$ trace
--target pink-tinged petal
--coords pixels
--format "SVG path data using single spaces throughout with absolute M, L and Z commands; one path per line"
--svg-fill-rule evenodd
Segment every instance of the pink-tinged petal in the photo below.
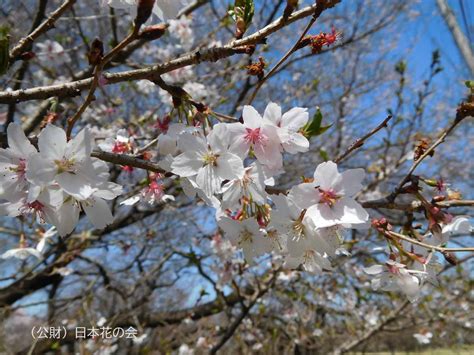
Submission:
M 280 168 L 283 164 L 282 155 L 280 151 L 278 146 L 274 145 L 266 144 L 268 145 L 259 145 L 254 148 L 255 155 L 260 163 L 266 165 L 271 169 L 276 169 Z
M 268 121 L 277 126 L 279 126 L 282 118 L 282 112 L 281 108 L 278 104 L 271 102 L 267 105 L 267 106 L 264 113 L 263 118 Z
M 271 169 L 278 169 L 282 167 L 283 163 L 281 149 L 276 127 L 267 125 L 262 127 L 262 134 L 265 138 L 261 141 L 256 143 L 254 146 L 254 151 L 255 155 L 260 163 L 266 165 Z
M 188 151 L 177 156 L 171 164 L 171 168 L 173 173 L 182 177 L 191 177 L 197 175 L 198 171 L 202 167 L 204 163 L 201 156 L 197 153 L 192 151 Z
M 305 209 L 309 207 L 318 203 L 320 199 L 320 194 L 318 190 L 313 183 L 304 183 L 296 186 L 292 187 L 289 193 L 289 198 L 293 200 L 296 204 L 296 205 L 302 209 Z
M 196 180 L 197 184 L 202 190 L 206 196 L 211 196 L 216 193 L 220 192 L 223 179 L 217 175 L 216 170 L 212 165 L 206 165 L 200 169 L 197 175 Z
M 63 158 L 66 151 L 67 143 L 66 134 L 64 130 L 59 127 L 49 124 L 41 131 L 38 137 L 38 144 L 39 150 L 42 156 L 46 157 L 52 160 L 60 160 Z
M 93 198 L 86 202 L 81 204 L 82 207 L 87 216 L 94 226 L 98 229 L 103 229 L 107 226 L 114 222 L 114 218 L 108 205 L 105 201 L 99 198 Z
M 363 188 L 362 181 L 365 177 L 365 173 L 364 169 L 352 169 L 342 172 L 342 179 L 337 182 L 334 186 L 334 190 L 346 196 L 352 196 L 359 192 Z
M 37 152 L 33 145 L 30 142 L 24 133 L 20 125 L 12 123 L 8 126 L 7 131 L 8 143 L 11 150 L 20 158 L 26 159 L 30 154 Z
M 248 155 L 250 149 L 251 143 L 246 140 L 244 135 L 240 135 L 242 136 L 236 136 L 231 140 L 231 144 L 229 150 L 231 152 L 237 155 L 243 159 Z
M 366 223 L 369 218 L 367 211 L 358 203 L 354 200 L 349 198 L 343 198 L 337 202 L 334 207 L 343 207 L 343 213 L 341 217 L 339 217 L 340 223 L 349 224 L 355 224 Z
M 216 174 L 223 180 L 241 179 L 245 172 L 242 159 L 236 155 L 231 153 L 225 153 L 220 155 L 216 162 Z
M 306 125 L 309 119 L 309 115 L 306 108 L 295 107 L 290 110 L 283 115 L 281 121 L 281 127 L 287 127 L 291 132 L 296 132 L 304 126 Z
M 248 128 L 255 129 L 260 127 L 264 123 L 263 119 L 257 111 L 252 106 L 246 105 L 243 109 L 243 117 L 244 125 Z
M 82 201 L 90 197 L 95 190 L 92 188 L 91 183 L 80 176 L 66 172 L 57 175 L 56 179 L 60 187 L 67 193 L 77 199 Z
M 330 161 L 319 164 L 314 173 L 315 184 L 319 186 L 322 190 L 328 190 L 340 181 L 341 177 L 341 173 L 340 175 L 337 168 L 337 164 L 331 161 Z

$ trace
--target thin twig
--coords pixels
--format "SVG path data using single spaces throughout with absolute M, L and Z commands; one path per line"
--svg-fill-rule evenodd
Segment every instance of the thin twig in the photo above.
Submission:
M 21 39 L 16 46 L 11 49 L 9 56 L 9 60 L 10 64 L 14 62 L 18 57 L 25 49 L 29 45 L 35 41 L 39 36 L 47 31 L 54 26 L 54 24 L 62 14 L 70 8 L 77 0 L 66 0 L 62 5 L 49 16 L 47 20 L 46 20 L 32 32 L 26 36 Z
M 382 129 L 382 128 L 387 127 L 388 122 L 393 118 L 390 114 L 387 118 L 375 128 L 364 136 L 358 139 L 352 144 L 349 147 L 343 154 L 339 156 L 335 159 L 335 163 L 339 163 L 343 160 L 353 151 L 361 147 L 362 147 L 366 140 L 375 134 Z
M 341 0 L 334 0 L 327 3 L 324 1 L 317 1 L 317 5 L 315 9 L 314 13 L 311 19 L 295 43 L 290 50 L 288 50 L 285 54 L 268 73 L 268 74 L 259 81 L 255 89 L 252 94 L 248 103 L 250 105 L 255 98 L 258 92 L 263 85 L 275 72 L 292 54 L 298 50 L 300 43 L 322 13 L 323 11 L 336 5 Z
M 417 240 L 413 239 L 402 234 L 390 231 L 386 231 L 385 234 L 390 237 L 395 237 L 416 245 L 423 247 L 427 249 L 434 250 L 441 252 L 474 252 L 474 247 L 456 248 L 449 248 L 437 246 L 430 245 Z

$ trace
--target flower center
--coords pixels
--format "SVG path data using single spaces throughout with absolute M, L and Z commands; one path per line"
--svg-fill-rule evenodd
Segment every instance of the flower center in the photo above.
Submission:
M 260 128 L 253 129 L 247 128 L 246 127 L 246 132 L 247 132 L 244 137 L 244 138 L 246 142 L 254 145 L 259 144 L 264 144 L 269 139 L 263 133 L 262 135 Z
M 329 207 L 333 207 L 337 200 L 341 198 L 333 189 L 325 190 L 319 188 L 320 198 L 320 203 L 322 203 L 328 205 Z
M 388 270 L 391 274 L 395 274 L 395 275 L 399 274 L 399 270 L 395 265 L 387 264 L 386 265 Z
M 112 152 L 115 153 L 125 153 L 129 152 L 131 148 L 129 144 L 128 143 L 116 141 L 112 149 Z
M 19 179 L 23 178 L 26 172 L 26 160 L 24 159 L 19 159 L 19 162 L 17 166 L 15 167 L 10 168 L 11 171 L 16 173 Z
M 74 159 L 70 159 L 70 160 L 64 158 L 61 160 L 56 160 L 54 161 L 56 165 L 58 170 L 58 174 L 65 172 L 69 172 L 72 173 L 76 172 L 74 170 L 75 163 Z
M 217 166 L 217 160 L 219 156 L 214 154 L 211 152 L 210 152 L 205 155 L 204 154 L 203 160 L 205 165 L 208 165 Z
M 304 228 L 304 226 L 301 220 L 297 220 L 293 223 L 292 228 L 294 233 L 293 240 L 297 241 L 304 237 L 305 233 Z
M 253 236 L 251 232 L 250 232 L 246 229 L 245 229 L 241 232 L 240 237 L 239 245 L 240 244 L 247 243 L 252 243 L 252 238 Z

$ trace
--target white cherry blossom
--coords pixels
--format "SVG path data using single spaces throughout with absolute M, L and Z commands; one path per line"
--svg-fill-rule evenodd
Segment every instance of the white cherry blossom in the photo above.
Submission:
M 264 234 L 257 222 L 253 217 L 242 221 L 233 219 L 227 216 L 221 216 L 218 220 L 218 225 L 224 232 L 225 237 L 227 237 L 233 245 L 242 249 L 246 260 L 249 264 L 253 264 L 256 257 L 272 251 L 273 247 L 273 244 L 270 238 Z
M 280 106 L 272 102 L 267 105 L 263 118 L 276 126 L 278 135 L 282 146 L 285 151 L 291 154 L 295 154 L 299 152 L 306 152 L 309 148 L 309 141 L 298 131 L 308 123 L 309 115 L 306 108 L 295 107 L 283 114 Z
M 235 151 L 242 157 L 246 157 L 252 147 L 255 156 L 259 162 L 267 166 L 271 169 L 280 169 L 282 166 L 282 154 L 280 144 L 280 139 L 277 132 L 277 127 L 267 120 L 261 117 L 259 113 L 251 106 L 245 105 L 243 111 L 243 123 L 233 123 L 228 125 L 232 141 L 231 148 Z
M 374 277 L 371 281 L 372 288 L 375 290 L 394 291 L 400 291 L 404 293 L 411 302 L 415 302 L 419 297 L 421 289 L 421 283 L 419 278 L 413 275 L 425 274 L 424 272 L 416 270 L 407 269 L 405 265 L 390 259 L 383 265 L 373 265 L 363 270 L 370 275 L 374 275 Z
M 67 141 L 65 130 L 53 125 L 47 125 L 41 132 L 38 137 L 39 153 L 30 156 L 28 160 L 29 168 L 27 172 L 27 179 L 34 184 L 40 186 L 45 186 L 50 185 L 53 181 L 57 182 L 62 189 L 70 195 L 78 199 L 87 199 L 93 192 L 93 186 L 105 180 L 99 180 L 94 170 L 91 157 L 92 145 L 92 139 L 87 128 L 78 133 L 73 139 Z
M 351 169 L 339 174 L 336 163 L 330 161 L 320 164 L 316 169 L 314 175 L 314 181 L 310 183 L 303 183 L 292 188 L 289 195 L 300 208 L 307 209 L 307 214 L 313 221 L 317 228 L 331 227 L 337 225 L 350 226 L 355 227 L 360 224 L 365 224 L 368 220 L 368 214 L 359 203 L 352 198 L 362 187 L 362 183 L 365 173 L 363 169 Z
M 226 209 L 229 208 L 233 208 L 239 206 L 239 200 L 245 198 L 250 201 L 250 200 L 262 206 L 266 201 L 267 194 L 265 190 L 266 180 L 262 165 L 257 162 L 253 162 L 249 167 L 245 169 L 245 172 L 242 178 L 232 180 L 226 183 L 223 187 L 222 208 Z
M 17 201 L 22 197 L 24 189 L 27 189 L 26 171 L 27 159 L 32 154 L 37 153 L 37 151 L 27 138 L 19 125 L 15 123 L 13 123 L 8 126 L 7 135 L 9 147 L 5 149 L 0 149 L 0 199 L 4 199 L 13 202 Z
M 216 125 L 213 130 L 206 139 L 200 136 L 184 133 L 180 137 L 178 142 L 179 148 L 183 153 L 177 156 L 174 160 L 171 166 L 173 173 L 183 177 L 196 177 L 196 183 L 208 197 L 221 191 L 221 185 L 224 180 L 230 180 L 243 177 L 244 169 L 242 159 L 228 150 L 227 135 L 226 129 L 224 125 Z

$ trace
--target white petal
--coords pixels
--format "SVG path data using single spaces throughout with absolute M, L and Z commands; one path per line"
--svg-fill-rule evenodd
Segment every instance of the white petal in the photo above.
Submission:
M 243 162 L 241 158 L 234 154 L 228 153 L 224 153 L 217 159 L 216 164 L 216 174 L 224 180 L 240 179 L 244 176 L 244 171 Z
M 384 269 L 383 265 L 373 265 L 369 267 L 363 269 L 365 273 L 370 274 L 368 275 L 373 275 L 382 273 L 384 270 Z
M 331 161 L 330 161 L 319 164 L 314 173 L 315 184 L 319 185 L 321 189 L 326 190 L 332 188 L 334 184 L 338 183 L 341 178 L 341 173 L 340 175 L 337 168 L 337 164 Z
M 83 209 L 87 216 L 93 224 L 97 229 L 103 229 L 109 224 L 113 223 L 114 219 L 109 207 L 105 201 L 99 198 L 94 198 L 82 204 Z
M 65 157 L 69 159 L 74 158 L 76 162 L 85 160 L 90 158 L 92 147 L 92 142 L 89 129 L 88 128 L 84 128 L 72 139 L 68 142 L 66 148 Z
M 199 169 L 196 179 L 197 184 L 202 190 L 206 196 L 210 196 L 216 193 L 220 192 L 221 187 L 222 179 L 218 174 L 217 176 L 216 169 L 211 165 L 207 165 Z
M 288 141 L 282 143 L 282 145 L 285 151 L 291 154 L 296 154 L 300 152 L 305 152 L 309 150 L 309 143 L 308 139 L 301 134 L 299 133 L 294 133 L 290 135 Z
M 340 218 L 340 223 L 354 224 L 365 223 L 369 220 L 369 216 L 366 210 L 358 203 L 354 200 L 349 198 L 343 198 L 337 202 L 335 207 L 344 206 L 343 214 Z
M 315 187 L 315 183 L 303 183 L 296 186 L 292 187 L 289 193 L 289 196 L 300 208 L 305 209 L 309 207 L 318 203 L 320 199 L 320 195 L 319 191 Z
M 79 200 L 84 200 L 90 197 L 95 190 L 97 189 L 93 189 L 90 182 L 86 180 L 82 177 L 78 175 L 73 174 L 66 172 L 59 174 L 56 178 L 57 182 L 63 190 L 75 198 Z
M 197 175 L 198 171 L 203 165 L 202 156 L 196 152 L 188 151 L 181 154 L 176 157 L 171 165 L 171 168 L 173 173 L 182 177 L 191 177 Z
M 11 150 L 15 152 L 18 156 L 26 159 L 28 156 L 37 151 L 34 147 L 30 142 L 24 133 L 20 125 L 12 123 L 8 126 L 7 131 L 8 143 Z
M 282 118 L 282 112 L 281 108 L 278 104 L 271 102 L 267 105 L 264 114 L 263 118 L 269 121 L 273 124 L 275 125 L 279 125 Z
M 342 174 L 342 179 L 338 181 L 338 183 L 334 185 L 334 189 L 338 192 L 343 194 L 347 196 L 352 196 L 359 192 L 363 188 L 362 181 L 365 177 L 365 173 L 364 169 L 351 169 L 343 172 Z
M 141 197 L 141 195 L 139 194 L 134 196 L 133 196 L 121 202 L 120 205 L 123 205 L 130 206 L 134 205 L 140 201 Z
M 252 107 L 253 106 L 245 105 L 243 109 L 243 117 L 244 125 L 249 128 L 253 129 L 258 128 L 264 123 L 263 119 L 257 111 Z
M 40 153 L 34 153 L 30 155 L 27 161 L 26 168 L 26 176 L 27 180 L 33 184 L 41 186 L 45 186 L 53 183 L 57 172 L 57 167 L 53 160 L 45 159 Z
M 41 131 L 38 137 L 38 144 L 40 153 L 45 157 L 52 159 L 62 159 L 64 155 L 66 150 L 67 144 L 66 134 L 64 130 L 59 127 L 49 124 Z
M 296 132 L 308 123 L 309 115 L 306 108 L 295 107 L 290 110 L 284 114 L 283 113 L 281 126 L 288 128 L 291 132 Z
M 63 237 L 68 235 L 72 233 L 79 220 L 80 210 L 76 203 L 70 200 L 62 205 L 59 209 L 57 213 L 58 224 L 56 226 L 59 236 Z

